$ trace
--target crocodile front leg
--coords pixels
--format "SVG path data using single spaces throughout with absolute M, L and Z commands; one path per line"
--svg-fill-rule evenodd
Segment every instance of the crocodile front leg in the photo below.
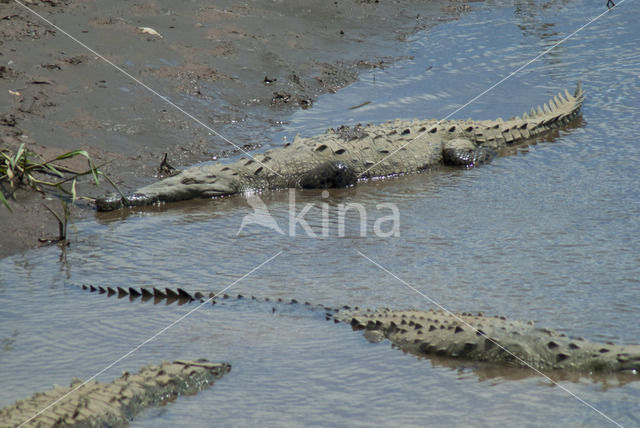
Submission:
M 315 189 L 342 188 L 352 186 L 356 184 L 358 179 L 358 175 L 350 166 L 343 162 L 337 161 L 328 161 L 310 170 L 301 177 L 298 182 L 298 187 L 305 189 Z
M 443 164 L 450 166 L 461 166 L 467 168 L 471 168 L 481 164 L 490 162 L 496 156 L 496 152 L 489 148 L 482 146 L 478 147 L 470 140 L 463 138 L 456 138 L 445 142 L 443 148 Z

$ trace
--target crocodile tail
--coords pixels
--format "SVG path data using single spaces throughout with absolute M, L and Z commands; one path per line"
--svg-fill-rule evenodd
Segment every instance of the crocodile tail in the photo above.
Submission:
M 530 139 L 535 138 L 551 130 L 567 124 L 577 117 L 583 104 L 585 95 L 580 81 L 572 95 L 566 89 L 564 93 L 560 93 L 541 106 L 531 109 L 530 113 L 525 113 L 520 117 L 513 117 L 505 121 L 500 118 L 493 120 L 476 122 L 475 128 L 470 128 L 465 136 L 474 142 L 476 146 L 484 146 L 496 150 L 501 149 L 509 145 L 522 143 Z
M 576 90 L 574 92 L 574 97 L 579 103 L 579 107 L 581 107 L 584 100 L 584 96 L 585 96 L 582 85 L 582 81 L 578 81 L 577 84 Z
M 143 287 L 139 289 L 128 287 L 130 288 L 87 285 L 83 285 L 79 288 L 92 292 L 97 292 L 101 294 L 105 294 L 109 297 L 116 295 L 118 298 L 129 297 L 130 302 L 140 298 L 142 303 L 152 299 L 155 304 L 163 302 L 170 304 L 176 302 L 180 305 L 195 301 L 203 302 L 212 296 L 198 292 L 190 293 L 181 288 L 172 289 L 170 288 L 161 289 L 156 287 L 150 288 Z
M 529 115 L 524 114 L 522 118 L 527 120 L 529 124 L 528 129 L 533 136 L 547 130 L 567 123 L 576 117 L 579 113 L 584 101 L 585 95 L 581 81 L 579 81 L 572 96 L 566 89 L 564 93 L 559 93 L 542 106 L 538 106 L 537 109 L 532 109 Z
M 142 287 L 138 288 L 130 287 L 115 287 L 83 284 L 79 288 L 88 291 L 106 295 L 108 297 L 116 296 L 119 300 L 127 296 L 130 303 L 139 299 L 143 303 L 151 300 L 155 304 L 164 303 L 168 305 L 175 303 L 182 305 L 186 303 L 197 302 L 201 303 L 210 301 L 212 304 L 216 304 L 216 299 L 224 300 L 231 299 L 241 300 L 245 297 L 240 294 L 234 296 L 224 293 L 224 294 L 212 292 L 189 292 L 182 288 L 174 288 Z M 295 299 L 290 302 L 285 302 L 281 299 L 276 300 L 281 303 L 297 303 Z M 269 297 L 263 300 L 270 302 Z M 257 300 L 252 295 L 251 300 Z
M 147 287 L 134 288 L 132 287 L 115 287 L 83 284 L 77 287 L 87 291 L 105 295 L 108 297 L 116 296 L 117 300 L 127 297 L 129 302 L 139 301 L 138 299 L 143 303 L 150 301 L 154 304 L 162 304 L 170 305 L 174 303 L 181 305 L 194 302 L 215 304 L 226 300 L 233 300 L 237 301 L 245 299 L 244 295 L 241 294 L 233 295 L 217 292 L 189 292 L 181 288 L 169 288 Z M 299 301 L 295 299 L 290 299 L 248 296 L 246 296 L 246 299 L 259 302 L 268 303 L 272 306 L 272 312 L 276 312 L 277 308 L 283 305 L 300 305 Z M 312 304 L 308 302 L 304 302 L 304 306 L 312 310 L 320 310 L 325 311 L 327 319 L 333 319 L 332 315 L 340 310 L 348 310 L 352 308 L 345 305 L 338 309 L 320 304 Z

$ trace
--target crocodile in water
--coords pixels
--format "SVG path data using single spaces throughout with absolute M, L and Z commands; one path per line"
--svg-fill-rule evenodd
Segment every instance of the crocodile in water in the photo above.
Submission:
M 112 194 L 96 199 L 96 209 L 103 211 L 115 210 L 125 206 L 138 206 L 197 198 L 207 198 L 272 189 L 299 188 L 330 188 L 353 186 L 359 181 L 415 173 L 440 165 L 448 165 L 470 167 L 490 160 L 497 150 L 538 137 L 568 123 L 578 115 L 584 99 L 584 93 L 579 82 L 574 94 L 559 94 L 542 107 L 527 114 L 504 121 L 500 119 L 489 121 L 457 120 L 438 121 L 434 120 L 398 120 L 372 125 L 330 129 L 322 135 L 308 138 L 296 137 L 293 142 L 257 155 L 250 159 L 243 157 L 234 162 L 191 167 L 176 175 L 146 186 L 127 196 Z
M 126 373 L 107 385 L 94 380 L 85 384 L 79 379 L 74 380 L 68 388 L 57 386 L 43 393 L 36 393 L 31 397 L 17 402 L 0 410 L 0 425 L 14 427 L 18 426 L 33 427 L 120 427 L 127 426 L 132 418 L 144 408 L 172 401 L 179 395 L 194 394 L 211 385 L 218 379 L 230 371 L 231 366 L 225 363 L 212 363 L 205 360 L 191 361 L 178 360 L 171 363 L 163 362 L 159 365 L 147 365 L 135 374 Z
M 467 313 L 455 314 L 439 311 L 396 310 L 390 309 L 365 310 L 344 306 L 338 309 L 306 303 L 302 305 L 321 309 L 326 313 L 326 319 L 348 324 L 355 330 L 364 330 L 366 337 L 373 341 L 387 339 L 399 349 L 420 356 L 437 356 L 472 361 L 480 361 L 518 367 L 530 367 L 545 371 L 559 369 L 583 373 L 601 373 L 624 372 L 634 374 L 640 372 L 640 345 L 625 345 L 601 344 L 580 338 L 574 339 L 548 328 L 536 328 L 532 322 L 511 321 L 501 317 Z M 215 294 L 190 293 L 182 289 L 146 289 L 99 287 L 82 285 L 83 289 L 103 293 L 109 296 L 128 297 L 131 301 L 136 300 L 184 304 L 194 301 L 205 301 L 209 299 L 216 303 Z M 286 303 L 281 299 L 262 299 L 270 303 Z M 222 300 L 230 296 L 224 295 L 216 298 Z M 300 304 L 294 299 L 287 304 Z

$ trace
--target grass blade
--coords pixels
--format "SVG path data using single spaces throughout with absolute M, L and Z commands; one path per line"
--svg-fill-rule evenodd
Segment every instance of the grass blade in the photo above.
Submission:
M 101 172 L 100 173 L 114 188 L 122 198 L 123 198 L 127 197 L 125 195 L 116 184 L 112 181 L 110 177 L 105 174 Z
M 66 234 L 67 224 L 69 217 L 69 212 L 68 207 L 64 201 L 61 201 L 63 209 L 63 217 L 47 206 L 48 205 L 42 204 L 48 210 L 55 216 L 58 221 L 59 225 L 59 241 L 63 241 L 66 240 Z
M 2 192 L 0 190 L 0 200 L 7 208 L 12 214 L 13 212 L 13 211 L 10 205 Z
M 61 178 L 64 178 L 64 175 L 53 166 L 55 165 L 48 163 L 44 163 L 46 164 L 42 164 L 42 168 L 43 167 L 53 172 L 53 173 Z
M 58 220 L 59 224 L 62 224 L 63 222 L 62 218 L 59 216 L 60 215 L 51 209 L 51 208 L 44 204 L 42 204 L 45 208 L 51 212 L 56 218 Z
M 10 168 L 15 171 L 17 165 L 19 160 L 23 154 L 24 152 L 24 148 L 25 144 L 23 142 L 19 147 L 17 152 L 16 153 L 12 159 L 11 157 L 11 163 Z
M 70 158 L 77 156 L 82 156 L 86 158 L 88 162 L 92 175 L 97 186 L 99 183 L 98 172 L 90 156 L 86 150 L 75 150 L 58 156 L 52 161 L 58 160 L 62 160 Z M 46 163 L 53 162 L 51 161 Z
M 76 188 L 76 178 L 74 178 L 72 182 L 71 190 L 72 198 L 72 204 L 75 203 L 77 195 Z
M 99 169 L 104 165 L 97 166 L 86 150 L 74 150 L 57 156 L 47 161 L 38 154 L 27 149 L 23 142 L 14 154 L 9 150 L 0 150 L 0 182 L 7 180 L 13 192 L 17 185 L 27 184 L 37 191 L 42 191 L 40 185 L 56 189 L 61 193 L 72 196 L 72 203 L 79 199 L 77 191 L 77 179 L 82 176 L 91 174 L 96 185 L 100 184 L 99 176 L 103 175 L 118 192 L 122 194 L 113 181 Z M 89 168 L 85 171 L 79 172 L 62 165 L 55 163 L 81 155 L 86 158 Z M 61 225 L 61 233 L 66 234 L 66 223 L 68 215 L 68 208 L 65 203 L 65 220 L 53 212 Z M 40 179 L 38 174 L 51 175 L 57 177 L 57 181 L 47 181 Z M 0 203 L 12 210 L 6 197 L 3 193 L 0 197 Z M 64 187 L 66 182 L 71 182 L 70 190 Z

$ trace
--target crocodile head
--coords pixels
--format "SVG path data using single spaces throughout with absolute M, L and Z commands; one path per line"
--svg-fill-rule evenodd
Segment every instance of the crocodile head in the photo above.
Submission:
M 112 193 L 96 199 L 96 207 L 98 211 L 110 211 L 125 207 L 135 207 L 151 205 L 157 202 L 170 202 L 198 198 L 208 198 L 238 193 L 241 189 L 236 178 L 236 174 L 217 174 L 208 172 L 202 167 L 193 167 L 174 176 L 141 188 L 135 193 L 124 196 L 119 194 Z M 224 169 L 224 164 L 219 167 Z

